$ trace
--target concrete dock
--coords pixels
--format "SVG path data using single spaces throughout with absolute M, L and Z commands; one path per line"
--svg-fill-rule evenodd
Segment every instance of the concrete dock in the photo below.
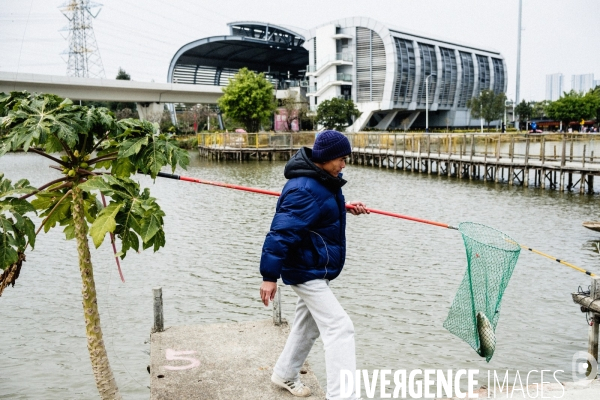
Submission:
M 275 326 L 272 320 L 262 320 L 249 322 L 166 327 L 164 331 L 151 334 L 151 400 L 175 400 L 195 399 L 218 400 L 254 400 L 297 399 L 286 390 L 273 385 L 270 380 L 274 365 L 283 348 L 289 332 L 288 324 L 284 322 L 279 326 Z M 313 395 L 305 399 L 320 400 L 325 399 L 325 394 L 319 385 L 318 380 L 306 363 L 302 370 L 302 380 L 312 391 Z

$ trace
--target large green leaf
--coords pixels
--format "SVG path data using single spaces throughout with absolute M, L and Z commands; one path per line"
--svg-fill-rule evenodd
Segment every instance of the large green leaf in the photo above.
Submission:
M 89 233 L 93 240 L 95 247 L 98 248 L 102 243 L 107 232 L 114 232 L 116 225 L 115 217 L 121 208 L 123 204 L 112 203 L 102 210 L 92 225 Z
M 141 231 L 141 236 L 144 243 L 148 242 L 162 227 L 162 221 L 160 217 L 153 213 L 152 213 L 142 222 Z
M 144 136 L 144 137 L 127 140 L 120 145 L 119 150 L 119 158 L 126 158 L 136 154 L 140 152 L 142 146 L 146 146 L 148 143 L 148 136 Z
M 12 196 L 25 193 L 29 193 L 33 189 L 26 180 L 21 180 L 13 184 L 0 173 L 0 269 L 4 270 L 18 260 L 18 253 L 24 251 L 28 242 L 32 249 L 35 244 L 35 239 L 34 224 L 26 214 L 31 212 L 35 212 L 33 206 L 26 201 Z

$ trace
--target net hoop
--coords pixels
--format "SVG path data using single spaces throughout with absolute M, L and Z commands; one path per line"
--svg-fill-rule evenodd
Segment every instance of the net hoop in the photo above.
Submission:
M 473 241 L 483 245 L 491 247 L 498 250 L 512 252 L 520 252 L 521 249 L 518 243 L 508 235 L 496 229 L 479 223 L 469 222 L 463 222 L 459 224 L 458 229 L 461 234 Z M 495 240 L 486 240 L 484 239 L 497 239 Z

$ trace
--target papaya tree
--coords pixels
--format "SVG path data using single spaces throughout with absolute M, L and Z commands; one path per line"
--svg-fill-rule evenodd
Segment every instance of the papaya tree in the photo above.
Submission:
M 0 93 L 0 157 L 8 151 L 24 150 L 51 159 L 58 178 L 37 188 L 30 187 L 28 181 L 22 180 L 13 185 L 0 176 L 0 223 L 1 227 L 0 264 L 6 282 L 14 284 L 15 275 L 21 266 L 27 244 L 33 249 L 36 234 L 42 229 L 46 232 L 53 227 L 62 227 L 66 238 L 76 240 L 82 287 L 83 310 L 89 354 L 97 387 L 102 399 L 121 399 L 108 359 L 101 330 L 89 241 L 90 236 L 95 247 L 99 247 L 108 235 L 114 243 L 115 238 L 120 239 L 121 249 L 116 255 L 123 259 L 131 248 L 136 251 L 151 248 L 156 251 L 165 245 L 163 211 L 147 189 L 141 190 L 139 184 L 130 177 L 138 172 L 150 175 L 154 179 L 162 167 L 170 166 L 173 171 L 177 165 L 185 168 L 190 161 L 187 152 L 179 148 L 173 139 L 158 131 L 158 124 L 131 119 L 116 121 L 109 109 L 74 105 L 70 100 L 50 94 L 30 94 L 26 92 L 13 92 L 9 94 Z M 36 232 L 25 214 L 34 210 L 43 218 Z

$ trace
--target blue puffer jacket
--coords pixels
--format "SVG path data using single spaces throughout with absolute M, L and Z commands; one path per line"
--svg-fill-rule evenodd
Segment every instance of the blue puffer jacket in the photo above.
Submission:
M 346 223 L 345 201 L 340 188 L 347 182 L 340 177 L 334 177 L 316 166 L 310 159 L 311 149 L 303 148 L 290 159 L 285 168 L 284 175 L 288 180 L 277 203 L 276 212 L 263 246 L 260 269 L 264 281 L 276 281 L 280 276 L 285 284 L 293 285 L 316 279 L 335 279 L 340 273 L 344 264 L 346 252 L 345 227 Z

